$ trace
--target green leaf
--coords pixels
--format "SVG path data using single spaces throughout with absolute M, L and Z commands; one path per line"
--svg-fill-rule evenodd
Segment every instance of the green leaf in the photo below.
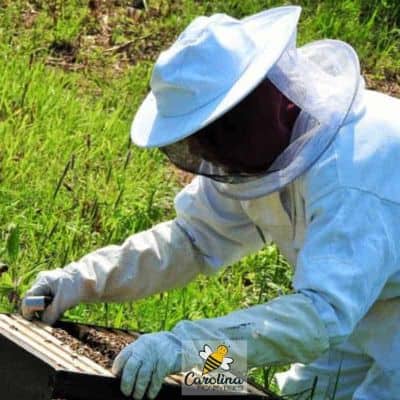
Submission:
M 9 273 L 5 273 L 1 276 L 0 283 L 0 296 L 6 296 L 14 290 L 14 287 L 11 276 Z
M 14 224 L 10 224 L 8 228 L 8 233 L 6 242 L 6 246 L 8 255 L 11 262 L 15 262 L 18 256 L 19 252 L 20 242 L 20 238 L 18 226 Z

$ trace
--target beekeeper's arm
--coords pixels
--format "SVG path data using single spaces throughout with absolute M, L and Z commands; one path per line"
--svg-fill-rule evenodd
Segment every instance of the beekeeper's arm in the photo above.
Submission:
M 221 318 L 193 322 L 185 321 L 178 324 L 173 331 L 183 338 L 205 337 L 224 338 L 245 337 L 248 341 L 248 364 L 259 365 L 281 362 L 310 362 L 330 345 L 338 344 L 347 338 L 377 299 L 389 277 L 397 271 L 393 238 L 386 220 L 389 206 L 375 196 L 355 189 L 341 188 L 311 202 L 307 208 L 308 224 L 304 246 L 299 255 L 293 283 L 296 293 L 278 298 L 268 303 L 236 312 Z
M 378 297 L 388 278 L 395 270 L 393 240 L 384 218 L 387 208 L 381 200 L 373 195 L 353 189 L 341 188 L 313 200 L 307 206 L 308 225 L 305 242 L 299 257 L 294 282 L 296 293 L 280 297 L 267 303 L 240 310 L 219 318 L 179 322 L 172 331 L 146 335 L 125 349 L 119 356 L 114 365 L 114 372 L 122 374 L 121 387 L 125 394 L 134 393 L 137 399 L 144 393 L 145 388 L 149 387 L 151 397 L 155 397 L 164 376 L 179 369 L 183 359 L 186 367 L 200 366 L 201 360 L 198 356 L 198 343 L 216 340 L 229 346 L 229 356 L 236 360 L 244 358 L 249 367 L 283 363 L 299 362 L 308 363 L 315 359 L 331 346 L 345 340 Z M 240 347 L 234 339 L 247 341 L 247 349 Z M 152 348 L 151 354 L 146 350 Z M 165 351 L 169 348 L 175 351 Z
M 52 323 L 67 309 L 83 302 L 115 301 L 134 300 L 162 291 L 183 285 L 200 273 L 210 274 L 222 266 L 237 260 L 245 255 L 262 247 L 262 242 L 255 227 L 244 213 L 239 202 L 221 196 L 205 178 L 197 178 L 176 197 L 175 204 L 177 212 L 176 219 L 157 225 L 150 229 L 131 236 L 121 246 L 113 245 L 102 248 L 85 256 L 77 262 L 73 262 L 64 268 L 40 273 L 35 283 L 26 295 L 50 295 L 54 297 L 52 304 L 47 308 L 42 317 L 45 322 Z M 27 318 L 31 317 L 30 311 L 23 306 L 22 311 Z

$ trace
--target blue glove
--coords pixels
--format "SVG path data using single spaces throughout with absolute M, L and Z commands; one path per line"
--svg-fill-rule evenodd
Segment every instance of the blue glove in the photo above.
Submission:
M 131 344 L 124 348 L 115 360 L 112 369 L 113 374 L 121 376 L 121 391 L 127 396 L 133 395 L 134 400 L 142 399 L 147 389 L 147 397 L 154 400 L 160 390 L 165 377 L 181 370 L 182 344 L 180 340 L 173 334 L 169 332 L 159 332 L 143 335 Z

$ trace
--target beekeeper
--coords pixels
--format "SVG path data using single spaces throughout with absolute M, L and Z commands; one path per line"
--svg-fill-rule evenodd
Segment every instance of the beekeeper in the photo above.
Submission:
M 240 20 L 222 14 L 196 18 L 169 49 L 161 53 L 153 70 L 150 92 L 135 116 L 131 132 L 133 142 L 142 147 L 160 147 L 176 166 L 199 175 L 175 198 L 176 218 L 130 237 L 121 245 L 111 245 L 93 252 L 63 268 L 40 273 L 28 295 L 50 295 L 55 298 L 42 317 L 50 325 L 67 309 L 80 303 L 133 300 L 185 284 L 201 273 L 211 274 L 253 252 L 272 239 L 295 266 L 294 293 L 217 318 L 180 322 L 171 331 L 146 334 L 123 350 L 114 363 L 114 372 L 121 375 L 121 390 L 139 400 L 147 391 L 150 398 L 156 397 L 165 376 L 181 369 L 182 358 L 190 362 L 190 356 L 182 351 L 182 341 L 215 339 L 230 346 L 230 356 L 235 359 L 247 357 L 248 367 L 293 363 L 290 371 L 276 375 L 283 394 L 309 393 L 314 383 L 314 399 L 328 399 L 336 392 L 335 400 L 400 399 L 400 171 L 398 167 L 400 150 L 400 100 L 365 89 L 356 53 L 349 45 L 337 40 L 321 40 L 296 49 L 296 30 L 301 8 L 291 6 L 272 9 Z M 241 353 L 234 339 L 247 340 L 247 354 Z M 193 357 L 193 367 L 200 361 Z

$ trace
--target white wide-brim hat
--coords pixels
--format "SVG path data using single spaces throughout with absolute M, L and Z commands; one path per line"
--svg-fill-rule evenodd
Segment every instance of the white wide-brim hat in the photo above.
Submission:
M 296 6 L 288 6 L 275 8 L 238 20 L 223 14 L 216 14 L 210 17 L 198 17 L 182 32 L 175 43 L 167 50 L 161 53 L 154 66 L 150 85 L 152 89 L 139 108 L 134 118 L 131 129 L 131 139 L 137 145 L 143 147 L 162 147 L 184 139 L 212 122 L 232 108 L 248 95 L 265 77 L 270 68 L 276 63 L 296 33 L 301 8 Z

